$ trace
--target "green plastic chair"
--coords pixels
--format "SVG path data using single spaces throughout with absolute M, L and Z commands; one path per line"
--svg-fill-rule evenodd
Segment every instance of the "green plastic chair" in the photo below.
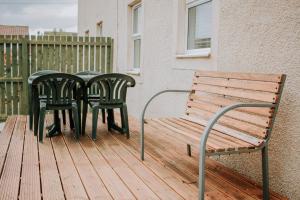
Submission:
M 58 73 L 58 71 L 52 70 L 41 70 L 43 71 L 38 71 L 30 75 L 28 79 L 29 92 L 28 99 L 29 105 L 32 105 L 33 100 L 31 99 L 33 98 L 32 93 L 32 81 L 39 76 L 54 73 Z M 33 127 L 33 106 L 30 106 L 28 107 L 29 111 L 29 125 L 31 131 Z M 63 122 L 64 126 L 66 123 L 66 119 L 65 110 L 62 110 Z
M 93 71 L 85 70 L 87 71 L 82 71 L 75 74 L 76 75 L 85 80 L 86 85 L 88 81 L 92 78 L 99 75 L 102 75 L 103 73 L 97 71 Z M 94 88 L 91 88 L 87 89 L 87 97 L 89 100 L 97 98 L 95 99 L 97 99 L 99 95 L 97 92 L 97 90 L 94 86 Z M 102 109 L 102 122 L 105 123 L 105 109 Z M 83 135 L 85 132 L 85 130 L 83 130 Z
M 129 138 L 129 128 L 127 108 L 126 101 L 127 87 L 135 87 L 135 80 L 131 77 L 127 75 L 123 74 L 115 73 L 106 74 L 97 76 L 91 79 L 87 84 L 87 88 L 91 88 L 93 85 L 97 85 L 98 94 L 99 94 L 98 98 L 94 99 L 89 99 L 88 102 L 92 109 L 92 115 L 93 120 L 92 125 L 92 139 L 95 140 L 96 136 L 98 117 L 99 109 L 107 109 L 108 113 L 108 117 L 107 122 L 108 126 L 108 130 L 114 129 L 119 131 L 122 133 L 126 133 L 127 138 Z M 117 108 L 121 109 L 120 110 L 122 128 L 118 127 L 114 122 L 114 118 L 113 109 Z M 83 115 L 86 116 L 86 112 L 84 112 Z
M 34 126 L 35 135 L 37 135 L 37 130 L 39 127 L 39 141 L 42 142 L 43 138 L 44 122 L 45 118 L 46 110 L 52 110 L 56 111 L 63 110 L 72 110 L 73 115 L 74 119 L 75 127 L 76 138 L 79 139 L 80 131 L 80 96 L 85 96 L 86 91 L 85 86 L 84 80 L 74 75 L 62 73 L 53 73 L 51 74 L 43 75 L 38 77 L 33 80 L 32 85 L 32 90 L 34 98 L 34 117 L 35 121 Z M 41 94 L 43 94 L 43 98 L 39 98 Z M 37 123 L 36 119 L 39 119 L 39 122 Z M 43 87 L 43 91 L 39 90 Z

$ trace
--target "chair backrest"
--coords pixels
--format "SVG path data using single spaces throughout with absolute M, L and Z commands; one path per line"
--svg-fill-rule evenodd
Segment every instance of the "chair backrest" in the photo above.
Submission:
M 36 97 L 40 95 L 45 95 L 44 100 L 45 99 L 47 104 L 52 105 L 60 105 L 71 104 L 72 100 L 74 100 L 74 98 L 82 96 L 83 93 L 85 93 L 85 85 L 84 81 L 80 78 L 74 75 L 62 73 L 54 73 L 50 74 L 42 75 L 34 79 L 32 83 L 33 93 Z M 41 88 L 43 88 L 43 91 L 41 91 Z
M 221 108 L 236 103 L 270 103 L 275 104 L 276 108 L 240 108 L 228 112 L 218 120 L 218 124 L 214 126 L 214 129 L 234 134 L 241 133 L 252 136 L 256 138 L 262 139 L 266 138 L 274 120 L 277 108 L 279 103 L 286 75 L 282 74 L 266 74 L 244 73 L 209 71 L 196 71 L 193 80 L 192 91 L 188 99 L 186 111 L 184 118 L 206 125 L 207 121 Z
M 87 88 L 95 87 L 97 91 L 96 93 L 100 95 L 98 97 L 98 101 L 102 104 L 117 104 L 125 102 L 126 100 L 127 87 L 134 87 L 135 85 L 135 80 L 131 77 L 127 75 L 123 74 L 115 73 L 108 73 L 110 74 L 105 74 L 97 76 L 91 79 L 87 84 Z
M 44 75 L 52 73 L 58 73 L 58 71 L 54 70 L 40 70 L 42 71 L 38 71 L 31 74 L 31 76 L 37 76 Z

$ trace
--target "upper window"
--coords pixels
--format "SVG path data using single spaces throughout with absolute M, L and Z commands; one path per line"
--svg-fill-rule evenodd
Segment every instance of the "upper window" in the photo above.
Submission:
M 196 1 L 192 1 L 192 2 L 187 4 L 187 21 L 188 19 L 187 26 L 187 49 L 188 51 L 192 51 L 206 48 L 210 48 L 211 44 L 212 26 L 212 1 L 210 0 L 200 0 Z
M 136 4 L 138 5 L 133 6 L 132 11 L 132 32 L 133 50 L 133 67 L 136 68 L 140 68 L 141 54 L 141 4 Z

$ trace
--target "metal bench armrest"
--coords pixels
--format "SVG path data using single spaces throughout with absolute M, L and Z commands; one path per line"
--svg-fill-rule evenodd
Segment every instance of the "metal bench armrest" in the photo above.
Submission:
M 145 105 L 141 115 L 141 119 L 140 124 L 141 122 L 140 132 L 141 136 L 140 137 L 141 153 L 141 159 L 144 160 L 144 121 L 145 113 L 149 105 L 152 101 L 154 99 L 162 94 L 167 93 L 188 93 L 192 91 L 190 90 L 175 90 L 167 89 L 169 90 L 164 90 L 157 93 L 150 98 Z
M 214 116 L 209 120 L 205 129 L 201 137 L 200 147 L 200 151 L 205 151 L 207 139 L 208 139 L 208 136 L 211 130 L 214 125 L 218 120 L 220 118 L 226 113 L 231 110 L 242 107 L 264 107 L 275 108 L 276 106 L 275 104 L 265 103 L 266 104 L 254 103 L 238 103 L 236 104 L 229 105 L 225 107 L 224 107 L 214 114 Z

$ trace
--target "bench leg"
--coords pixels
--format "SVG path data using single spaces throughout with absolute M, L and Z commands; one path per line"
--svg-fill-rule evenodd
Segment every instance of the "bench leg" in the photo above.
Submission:
M 205 149 L 203 152 L 200 147 L 199 156 L 199 173 L 198 188 L 199 192 L 198 195 L 198 199 L 200 200 L 204 200 L 205 186 L 205 160 L 206 156 L 205 153 Z
M 269 200 L 269 183 L 268 160 L 268 146 L 265 146 L 262 150 L 262 170 L 263 186 L 263 200 Z

